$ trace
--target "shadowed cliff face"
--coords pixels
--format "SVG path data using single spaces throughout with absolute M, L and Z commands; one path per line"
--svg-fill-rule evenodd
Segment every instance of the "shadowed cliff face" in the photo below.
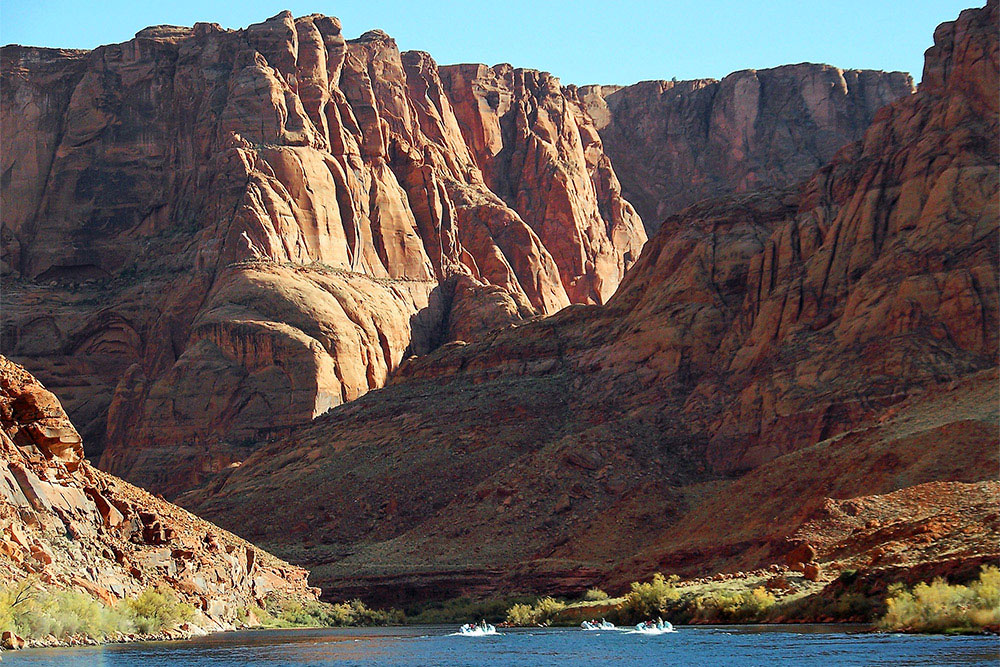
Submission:
M 604 306 L 572 306 L 546 319 L 508 327 L 468 343 L 453 343 L 401 365 L 387 386 L 298 429 L 181 500 L 200 511 L 310 565 L 327 590 L 354 593 L 366 589 L 390 599 L 533 589 L 570 594 L 601 580 L 616 585 L 661 567 L 690 573 L 770 564 L 788 548 L 786 541 L 831 498 L 879 495 L 933 481 L 965 482 L 972 496 L 996 491 L 978 484 L 996 475 L 998 311 L 998 90 L 997 3 L 993 1 L 936 30 L 920 91 L 880 110 L 866 134 L 798 187 L 740 194 L 695 205 L 665 221 L 613 298 Z M 985 541 L 969 542 L 968 555 L 982 557 Z
M 241 31 L 226 31 L 213 24 L 146 28 L 131 41 L 86 52 L 10 46 L 2 53 L 4 351 L 28 365 L 61 394 L 103 467 L 170 494 L 245 456 L 263 437 L 314 417 L 379 386 L 406 355 L 426 353 L 443 342 L 577 303 L 602 303 L 610 296 L 646 241 L 641 221 L 622 195 L 590 119 L 552 76 L 531 71 L 474 69 L 442 75 L 427 53 L 399 53 L 392 39 L 377 30 L 345 42 L 337 19 L 320 16 L 294 18 L 287 12 Z M 493 109 L 479 97 L 484 85 L 504 101 Z
M 594 119 L 609 157 L 613 160 L 627 198 L 636 206 L 650 230 L 655 230 L 664 218 L 702 199 L 799 182 L 830 160 L 841 147 L 860 138 L 880 108 L 913 92 L 912 79 L 906 73 L 840 69 L 826 65 L 804 63 L 770 69 L 738 71 L 719 81 L 708 79 L 689 81 L 648 81 L 629 86 L 588 86 L 578 89 L 577 96 Z
M 47 587 L 75 589 L 109 604 L 133 597 L 148 587 L 167 587 L 196 608 L 194 623 L 207 630 L 225 630 L 241 624 L 236 614 L 250 605 L 259 605 L 268 594 L 314 601 L 319 591 L 306 585 L 307 571 L 279 560 L 231 534 L 90 465 L 83 458 L 82 440 L 55 397 L 21 367 L 0 356 L 0 526 L 0 583 L 6 586 L 36 579 Z

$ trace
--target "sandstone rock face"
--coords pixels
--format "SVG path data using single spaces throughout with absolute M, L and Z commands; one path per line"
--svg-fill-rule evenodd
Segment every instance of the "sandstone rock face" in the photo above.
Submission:
M 529 222 L 556 260 L 563 283 L 573 303 L 603 303 L 613 294 L 626 269 L 637 259 L 645 238 L 635 232 L 641 222 L 630 204 L 620 198 L 621 188 L 592 120 L 574 97 L 562 89 L 558 80 L 548 74 L 501 65 L 490 68 L 483 65 L 460 65 L 441 68 L 441 75 L 463 134 L 488 186 L 516 210 L 539 212 Z
M 83 459 L 80 439 L 55 397 L 20 367 L 0 355 L 0 584 L 7 586 L 33 576 L 49 587 L 79 590 L 111 605 L 150 586 L 168 586 L 197 609 L 196 624 L 206 630 L 232 629 L 237 623 L 237 612 L 271 594 L 304 600 L 315 599 L 317 592 L 306 584 L 307 571 L 279 560 L 227 532 L 106 473 L 93 468 Z M 55 429 L 63 436 L 59 440 L 48 434 Z
M 227 31 L 214 24 L 144 29 L 131 41 L 86 52 L 10 46 L 2 52 L 3 188 L 4 349 L 58 391 L 103 467 L 171 493 L 248 454 L 254 443 L 379 386 L 404 356 L 427 352 L 456 334 L 467 340 L 500 324 L 558 310 L 571 303 L 603 303 L 638 256 L 646 237 L 641 221 L 622 194 L 595 129 L 577 102 L 549 75 L 507 68 L 466 81 L 458 70 L 441 71 L 427 53 L 400 53 L 392 39 L 377 30 L 347 42 L 337 19 L 315 15 L 296 19 L 286 12 L 244 30 Z M 502 112 L 480 97 L 486 85 L 503 98 Z M 458 284 L 463 315 L 449 311 Z
M 860 138 L 880 108 L 913 92 L 912 79 L 906 73 L 840 69 L 826 65 L 802 63 L 769 69 L 736 71 L 720 81 L 709 79 L 686 81 L 648 81 L 629 86 L 586 86 L 577 90 L 577 97 L 593 118 L 608 155 L 613 161 L 627 199 L 633 203 L 650 230 L 655 230 L 663 219 L 702 199 L 793 183 L 806 178 L 832 158 L 841 147 Z
M 921 90 L 880 111 L 865 136 L 799 186 L 746 193 L 697 204 L 666 220 L 606 306 L 575 305 L 540 321 L 522 323 L 403 362 L 386 387 L 314 420 L 181 500 L 280 552 L 308 546 L 310 564 L 327 590 L 393 599 L 528 590 L 573 594 L 596 582 L 619 588 L 658 569 L 692 574 L 769 566 L 785 556 L 794 533 L 830 498 L 855 498 L 938 481 L 970 483 L 970 493 L 996 493 L 983 485 L 996 471 L 998 312 L 998 87 L 997 2 L 938 28 Z M 988 540 L 969 537 L 969 557 L 982 557 Z

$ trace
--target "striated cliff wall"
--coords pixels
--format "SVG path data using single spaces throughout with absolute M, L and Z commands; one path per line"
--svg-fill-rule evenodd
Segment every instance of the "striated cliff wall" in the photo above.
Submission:
M 794 183 L 806 178 L 831 159 L 842 146 L 861 138 L 880 108 L 913 92 L 913 81 L 906 73 L 865 70 L 843 70 L 827 65 L 804 63 L 768 69 L 736 71 L 719 81 L 710 79 L 687 81 L 648 81 L 629 86 L 584 86 L 577 91 L 578 98 L 594 119 L 608 156 L 613 160 L 626 197 L 635 205 L 649 229 L 654 231 L 665 217 L 703 199 Z
M 500 76 L 487 69 L 460 81 L 459 70 L 442 71 L 426 53 L 400 53 L 392 39 L 377 30 L 347 42 L 337 19 L 315 15 L 296 19 L 286 12 L 243 30 L 226 31 L 213 24 L 145 28 L 131 41 L 86 52 L 9 46 L 2 53 L 3 188 L 4 351 L 27 365 L 62 396 L 103 467 L 170 494 L 243 457 L 262 439 L 380 386 L 405 355 L 425 353 L 456 335 L 471 339 L 486 329 L 578 303 L 600 303 L 609 298 L 646 241 L 642 223 L 621 192 L 599 139 L 581 107 L 546 73 L 508 69 Z M 483 97 L 485 85 L 504 98 L 496 109 Z
M 864 136 L 798 186 L 745 193 L 700 203 L 666 219 L 607 305 L 574 305 L 544 320 L 513 325 L 466 344 L 455 342 L 402 364 L 387 387 L 322 416 L 181 500 L 281 552 L 303 553 L 326 589 L 405 599 L 531 590 L 572 594 L 603 580 L 617 586 L 661 568 L 691 574 L 770 565 L 789 549 L 787 541 L 807 520 L 826 521 L 841 500 L 914 488 L 903 495 L 933 497 L 934 482 L 960 482 L 981 526 L 921 549 L 920 559 L 994 557 L 997 547 L 982 530 L 993 530 L 997 459 L 998 252 L 1000 161 L 997 3 L 993 0 L 937 28 L 920 91 L 881 110 Z M 863 563 L 911 562 L 886 535 L 872 528 Z

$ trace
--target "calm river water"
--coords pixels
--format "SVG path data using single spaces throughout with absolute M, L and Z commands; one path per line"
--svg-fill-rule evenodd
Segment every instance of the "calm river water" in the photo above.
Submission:
M 996 637 L 953 637 L 853 634 L 832 626 L 765 626 L 681 627 L 674 633 L 651 637 L 619 631 L 587 632 L 575 629 L 530 629 L 502 630 L 499 636 L 481 637 L 454 636 L 452 627 L 415 626 L 383 628 L 260 631 L 224 633 L 188 641 L 144 643 L 68 649 L 36 649 L 2 655 L 5 666 L 59 667 L 73 665 L 246 667 L 296 665 L 321 666 L 374 665 L 589 665 L 629 664 L 634 665 L 794 665 L 830 667 L 837 665 L 996 665 L 1000 657 L 1000 646 Z

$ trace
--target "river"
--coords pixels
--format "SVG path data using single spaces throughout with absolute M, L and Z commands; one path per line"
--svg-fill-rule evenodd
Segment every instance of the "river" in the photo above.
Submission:
M 312 667 L 359 665 L 489 665 L 495 667 L 511 665 L 729 665 L 793 665 L 827 667 L 843 665 L 996 665 L 1000 657 L 1000 646 L 996 637 L 952 637 L 850 633 L 842 626 L 681 626 L 676 633 L 652 636 L 616 631 L 587 632 L 576 629 L 503 629 L 498 636 L 476 637 L 455 636 L 453 627 L 421 626 L 378 628 L 251 631 L 216 634 L 185 641 L 137 643 L 62 649 L 34 649 L 2 654 L 5 666 L 60 667 L 73 665 L 132 666 L 278 667 L 285 665 L 308 665 Z

